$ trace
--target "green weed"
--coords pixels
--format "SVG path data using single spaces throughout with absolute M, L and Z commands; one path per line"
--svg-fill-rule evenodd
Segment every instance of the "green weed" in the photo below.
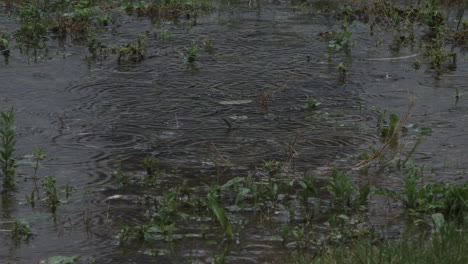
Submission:
M 17 165 L 15 160 L 13 156 L 14 155 L 16 142 L 15 137 L 14 122 L 15 116 L 12 108 L 9 112 L 0 112 L 1 117 L 0 120 L 0 165 L 3 181 L 3 187 L 8 190 L 14 188 L 16 184 L 16 171 Z
M 11 39 L 9 35 L 5 33 L 0 32 L 0 51 L 4 52 L 9 50 L 10 43 L 10 39 Z
M 331 195 L 332 200 L 340 207 L 351 207 L 355 206 L 358 207 L 366 204 L 370 193 L 370 188 L 369 184 L 364 184 L 359 190 L 354 183 L 351 178 L 341 171 L 340 172 L 337 168 L 333 168 L 332 173 L 332 178 L 327 181 L 329 185 L 323 188 Z
M 45 202 L 50 206 L 52 212 L 54 213 L 61 202 L 58 197 L 56 185 L 56 179 L 52 176 L 46 176 L 41 181 L 42 186 L 44 187 L 44 191 L 46 196 L 45 198 Z
M 268 173 L 270 177 L 271 177 L 278 173 L 282 170 L 283 166 L 283 164 L 282 163 L 278 161 L 274 161 L 270 160 L 271 161 L 264 161 L 263 167 Z
M 170 39 L 171 39 L 172 35 L 172 34 L 169 30 L 165 29 L 161 29 L 156 33 L 158 37 L 161 41 L 166 41 Z
M 227 217 L 225 209 L 220 205 L 220 203 L 217 198 L 216 191 L 210 191 L 207 197 L 208 201 L 208 205 L 212 213 L 216 218 L 218 222 L 221 226 L 224 231 L 224 232 L 226 239 L 231 240 L 233 239 L 233 234 L 230 221 Z
M 131 177 L 125 172 L 119 168 L 113 171 L 113 175 L 116 179 L 116 183 L 118 188 L 123 188 L 129 184 L 131 183 Z
M 34 151 L 32 153 L 33 163 L 33 167 L 34 171 L 33 178 L 35 186 L 35 189 L 38 190 L 37 181 L 37 173 L 40 167 L 40 161 L 42 161 L 44 157 L 44 153 L 42 149 L 37 147 L 36 147 Z
M 185 64 L 193 64 L 196 60 L 196 55 L 199 53 L 200 49 L 199 51 L 197 44 L 194 42 L 196 41 L 192 41 L 190 46 L 186 47 L 184 47 L 184 53 L 182 53 L 183 59 Z
M 325 251 L 318 256 L 312 259 L 310 258 L 298 263 L 315 263 L 319 264 L 324 263 L 341 263 L 345 264 L 358 263 L 380 263 L 384 264 L 397 263 L 431 264 L 448 263 L 462 264 L 468 262 L 468 255 L 465 250 L 468 246 L 468 236 L 465 228 L 459 229 L 453 225 L 446 225 L 439 230 L 441 231 L 430 235 L 423 235 L 416 239 L 406 238 L 402 238 L 395 241 L 385 241 L 381 244 L 371 240 L 354 240 L 351 245 L 347 244 L 341 247 Z
M 334 38 L 328 42 L 328 58 L 331 59 L 333 54 L 342 50 L 346 51 L 344 52 L 349 54 L 350 48 L 353 44 L 352 39 L 351 41 L 354 26 L 355 26 L 354 22 L 351 24 L 349 24 L 346 17 L 345 17 L 342 22 L 341 27 L 341 31 L 332 31 L 331 34 Z
M 20 48 L 25 48 L 27 55 L 32 49 L 33 53 L 32 55 L 35 60 L 38 58 L 38 51 L 46 48 L 45 40 L 47 39 L 46 36 L 48 25 L 44 10 L 44 3 L 38 0 L 34 0 L 25 3 L 20 7 L 19 14 L 21 24 L 19 29 L 16 31 L 15 36 L 16 41 Z
M 403 179 L 404 185 L 402 189 L 398 191 L 390 190 L 386 188 L 379 188 L 375 193 L 389 197 L 402 203 L 405 208 L 411 212 L 428 214 L 433 213 L 441 213 L 449 220 L 455 220 L 461 223 L 467 221 L 468 211 L 468 184 L 457 185 L 440 183 L 434 184 L 429 184 L 422 187 L 417 183 L 420 178 L 420 170 L 416 168 L 410 168 L 407 176 Z
M 138 38 L 136 43 L 130 43 L 126 44 L 118 49 L 118 55 L 117 60 L 119 64 L 132 63 L 139 63 L 143 61 L 146 55 L 147 51 L 145 45 L 147 41 L 147 35 L 145 34 L 139 34 Z
M 10 234 L 12 239 L 17 242 L 24 241 L 28 242 L 33 236 L 34 235 L 31 230 L 30 226 L 25 222 L 21 220 L 17 219 L 15 219 L 13 223 L 13 226 Z
M 208 38 L 204 38 L 202 41 L 203 47 L 207 52 L 213 52 L 214 44 L 212 40 L 213 39 Z
M 145 182 L 151 184 L 152 184 L 156 183 L 158 176 L 162 173 L 158 168 L 158 164 L 157 160 L 154 159 L 150 156 L 146 156 L 142 161 L 142 162 L 145 167 L 146 171 L 146 177 Z
M 320 104 L 321 106 L 321 102 L 317 100 L 310 96 L 306 96 L 307 107 L 310 109 L 317 109 Z

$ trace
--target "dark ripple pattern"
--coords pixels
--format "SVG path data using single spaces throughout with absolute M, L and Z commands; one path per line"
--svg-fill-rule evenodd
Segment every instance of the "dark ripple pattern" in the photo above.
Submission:
M 183 181 L 198 177 L 204 182 L 214 173 L 213 159 L 219 159 L 213 148 L 213 143 L 223 157 L 241 168 L 236 172 L 261 164 L 263 160 L 284 160 L 287 146 L 294 138 L 297 130 L 301 131 L 295 147 L 299 154 L 295 164 L 298 169 L 314 169 L 336 161 L 345 161 L 378 140 L 375 130 L 360 127 L 371 114 L 367 111 L 359 112 L 356 107 L 362 103 L 367 107 L 374 105 L 399 113 L 404 112 L 408 94 L 417 95 L 417 105 L 411 121 L 422 127 L 433 127 L 433 134 L 414 156 L 418 160 L 425 160 L 437 164 L 435 172 L 446 170 L 436 159 L 434 153 L 443 152 L 450 166 L 466 170 L 467 126 L 467 104 L 453 104 L 453 88 L 466 89 L 466 67 L 460 67 L 459 73 L 438 81 L 421 72 L 409 72 L 401 66 L 390 61 L 369 61 L 370 58 L 393 56 L 383 48 L 371 50 L 361 49 L 352 55 L 353 61 L 345 84 L 337 82 L 337 61 L 327 62 L 325 44 L 316 40 L 317 33 L 331 30 L 329 18 L 290 12 L 289 6 L 258 3 L 256 7 L 244 5 L 245 12 L 222 11 L 199 19 L 199 26 L 187 30 L 180 24 L 172 23 L 164 24 L 173 33 L 169 44 L 149 38 L 149 57 L 141 64 L 119 66 L 112 56 L 87 68 L 83 61 L 83 50 L 69 50 L 72 55 L 57 66 L 48 61 L 39 64 L 23 65 L 12 56 L 12 68 L 2 68 L 4 85 L 0 100 L 18 106 L 19 142 L 27 142 L 28 146 L 18 146 L 23 153 L 30 153 L 29 144 L 45 148 L 44 172 L 57 177 L 59 187 L 69 183 L 77 190 L 70 199 L 70 203 L 61 205 L 55 225 L 48 211 L 42 207 L 32 210 L 27 206 L 10 207 L 0 204 L 3 213 L 31 220 L 32 228 L 38 235 L 29 246 L 9 251 L 9 247 L 0 247 L 0 258 L 23 263 L 36 263 L 43 258 L 58 255 L 94 255 L 97 263 L 155 263 L 155 259 L 135 250 L 126 253 L 115 245 L 115 235 L 119 228 L 117 221 L 143 222 L 142 209 L 133 199 L 108 199 L 118 193 L 112 171 L 119 167 L 137 173 L 143 170 L 139 160 L 150 154 L 169 168 L 176 167 L 184 173 L 166 176 L 171 179 L 161 184 L 160 189 L 168 189 Z M 235 248 L 231 253 L 236 263 L 260 263 L 278 247 L 279 241 L 266 241 L 264 236 L 258 236 L 257 226 L 253 222 L 244 233 L 242 248 Z M 117 33 L 103 32 L 101 38 L 109 44 L 121 44 L 136 41 L 136 33 L 155 30 L 149 20 L 124 17 L 118 19 Z M 199 245 L 188 237 L 177 243 L 179 252 L 171 252 L 177 256 L 184 256 L 209 262 L 214 252 L 222 252 L 224 244 Z M 203 37 L 212 38 L 215 50 L 212 55 L 202 50 L 197 57 L 198 72 L 188 72 L 179 54 L 193 39 L 199 43 Z M 196 235 L 202 220 L 179 228 L 175 233 Z M 318 110 L 305 109 L 306 96 L 311 96 L 322 102 Z M 386 174 L 376 179 L 396 187 L 401 179 Z M 211 241 L 223 240 L 219 227 L 212 227 Z M 261 108 L 260 96 L 269 92 L 268 109 Z M 30 182 L 20 187 L 18 194 L 31 193 L 24 186 L 33 186 Z M 448 180 L 456 181 L 457 173 L 444 173 Z M 170 263 L 169 256 L 155 258 L 162 263 Z M 89 219 L 91 230 L 86 232 L 83 219 Z M 238 104 L 221 104 L 221 102 L 245 100 Z M 371 41 L 367 35 L 359 37 L 359 41 Z M 79 72 L 79 76 L 73 79 L 69 72 Z M 268 236 L 276 234 L 275 230 L 268 230 Z M 435 174 L 424 177 L 430 182 Z M 412 53 L 408 50 L 402 50 L 404 56 Z M 222 120 L 229 120 L 231 128 Z M 19 169 L 31 169 L 22 165 Z

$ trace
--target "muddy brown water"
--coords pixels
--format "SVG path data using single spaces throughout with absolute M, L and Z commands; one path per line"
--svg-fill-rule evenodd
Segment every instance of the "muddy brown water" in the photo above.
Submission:
M 296 147 L 299 154 L 295 161 L 295 171 L 323 175 L 323 167 L 333 163 L 347 171 L 359 161 L 356 155 L 367 150 L 368 145 L 378 143 L 374 115 L 368 108 L 374 106 L 400 114 L 406 111 L 409 96 L 415 96 L 416 108 L 409 121 L 419 127 L 432 127 L 432 133 L 423 142 L 414 155 L 415 161 L 426 166 L 425 182 L 465 182 L 468 168 L 468 99 L 463 96 L 455 103 L 455 89 L 468 94 L 468 54 L 459 49 L 458 66 L 456 71 L 444 74 L 438 79 L 430 72 L 412 70 L 415 57 L 423 61 L 419 45 L 403 47 L 398 51 L 388 49 L 393 36 L 384 30 L 370 37 L 367 25 L 358 23 L 352 38 L 356 41 L 349 58 L 341 54 L 330 62 L 326 58 L 326 43 L 317 40 L 318 33 L 338 28 L 339 22 L 334 17 L 293 12 L 289 4 L 275 1 L 269 3 L 239 4 L 198 18 L 195 26 L 187 29 L 186 20 L 175 22 L 166 21 L 160 26 L 172 32 L 172 38 L 163 42 L 149 35 L 148 56 L 141 64 L 119 66 L 114 55 L 98 60 L 91 60 L 85 46 L 68 42 L 61 46 L 57 40 L 50 40 L 48 54 L 37 62 L 28 62 L 28 57 L 13 48 L 8 64 L 0 64 L 0 106 L 3 111 L 14 106 L 16 117 L 18 171 L 21 177 L 14 195 L 0 204 L 0 223 L 16 218 L 26 219 L 36 236 L 27 244 L 14 245 L 7 233 L 0 233 L 0 262 L 32 263 L 56 255 L 80 255 L 100 263 L 183 263 L 195 261 L 206 263 L 213 261 L 213 256 L 222 254 L 227 246 L 219 229 L 213 222 L 212 234 L 206 239 L 199 238 L 200 227 L 193 223 L 183 227 L 184 239 L 153 244 L 157 256 L 149 256 L 144 252 L 149 248 L 136 246 L 120 247 L 116 244 L 117 221 L 133 220 L 144 213 L 136 203 L 123 201 L 110 204 L 106 198 L 116 193 L 112 171 L 119 167 L 127 171 L 138 173 L 144 171 L 139 161 L 149 154 L 174 173 L 164 183 L 168 188 L 187 181 L 194 185 L 200 182 L 210 183 L 217 171 L 211 159 L 221 162 L 213 147 L 212 142 L 224 158 L 237 165 L 227 177 L 246 174 L 262 164 L 263 160 L 284 160 L 286 145 L 293 140 L 297 130 L 301 131 Z M 290 249 L 283 246 L 275 228 L 262 227 L 255 219 L 242 230 L 239 242 L 231 245 L 229 263 L 258 263 L 287 253 Z M 32 210 L 24 198 L 32 190 L 33 181 L 24 179 L 33 174 L 28 154 L 36 147 L 40 147 L 47 153 L 38 176 L 54 175 L 60 187 L 69 183 L 75 190 L 68 202 L 60 206 L 54 219 L 47 207 L 38 205 Z M 107 44 L 120 44 L 136 40 L 136 32 L 158 31 L 148 18 L 131 17 L 122 14 L 117 18 L 118 28 L 97 34 Z M 193 40 L 199 41 L 207 36 L 213 40 L 214 52 L 201 51 L 197 58 L 198 71 L 188 72 L 179 54 Z M 378 171 L 369 175 L 373 186 L 398 186 L 401 182 L 401 175 Z M 399 231 L 380 208 L 371 206 L 368 213 L 373 224 L 390 226 L 388 230 Z M 336 67 L 343 57 L 348 69 L 346 82 L 339 82 Z M 312 111 L 304 108 L 307 94 L 322 102 L 318 110 Z M 261 108 L 259 94 L 271 92 L 268 109 Z M 2 30 L 15 27 L 16 22 L 2 15 Z M 91 229 L 86 232 L 83 221 L 85 214 L 91 218 Z M 416 142 L 416 135 L 403 138 L 409 144 Z M 385 42 L 376 47 L 372 44 L 380 36 Z M 362 181 L 358 172 L 350 171 L 358 182 Z M 400 60 L 382 58 L 411 56 Z M 229 120 L 232 127 L 228 127 L 223 119 Z

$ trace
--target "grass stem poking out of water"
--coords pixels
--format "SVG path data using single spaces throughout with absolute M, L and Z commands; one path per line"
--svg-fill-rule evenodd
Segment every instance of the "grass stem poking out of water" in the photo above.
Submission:
M 158 161 L 154 159 L 150 156 L 146 156 L 142 161 L 143 165 L 145 166 L 146 172 L 145 183 L 152 185 L 153 185 L 157 182 L 158 178 L 158 177 L 162 172 L 159 170 L 158 165 Z
M 34 159 L 33 167 L 34 171 L 33 178 L 35 186 L 35 190 L 37 191 L 38 190 L 37 181 L 37 173 L 40 167 L 40 162 L 44 157 L 44 153 L 42 149 L 37 147 L 33 152 L 32 155 L 33 161 Z
M 9 112 L 0 112 L 1 117 L 0 118 L 0 163 L 1 171 L 3 179 L 3 187 L 8 190 L 14 188 L 16 183 L 16 171 L 17 165 L 13 155 L 15 151 L 16 140 L 15 139 L 15 133 L 13 123 L 14 125 L 15 116 L 11 108 Z
M 342 62 L 337 66 L 339 67 L 337 67 L 339 74 L 339 81 L 343 83 L 345 81 L 346 77 L 347 68 L 346 68 Z

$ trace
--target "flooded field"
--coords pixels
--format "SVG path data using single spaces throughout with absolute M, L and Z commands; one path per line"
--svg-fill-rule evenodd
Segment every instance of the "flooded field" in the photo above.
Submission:
M 353 15 L 346 16 L 342 8 L 357 8 L 355 1 L 349 6 L 321 10 L 315 2 L 273 1 L 219 1 L 206 8 L 188 8 L 156 14 L 123 11 L 122 6 L 131 2 L 99 5 L 110 21 L 97 26 L 95 18 L 85 37 L 64 36 L 49 29 L 44 37 L 47 47 L 35 52 L 17 48 L 19 36 L 10 38 L 9 51 L 0 63 L 0 110 L 5 113 L 12 108 L 15 116 L 17 179 L 16 188 L 8 192 L 4 188 L 0 207 L 0 263 L 35 263 L 56 256 L 81 256 L 77 263 L 263 263 L 289 256 L 293 252 L 317 252 L 327 245 L 375 231 L 379 237 L 393 239 L 406 232 L 423 227 L 411 224 L 417 219 L 403 214 L 402 204 L 378 194 L 370 196 L 368 202 L 359 203 L 366 184 L 373 191 L 382 188 L 397 190 L 404 185 L 403 177 L 416 166 L 420 173 L 418 185 L 438 183 L 466 184 L 468 171 L 468 77 L 467 43 L 443 43 L 444 50 L 456 54 L 456 70 L 449 55 L 443 58 L 442 67 L 430 69 L 433 61 L 427 52 L 430 41 L 426 28 L 416 25 L 412 42 L 407 31 L 397 31 L 388 23 L 370 23 Z M 1 5 L 0 32 L 13 36 L 21 22 L 17 14 L 19 6 L 5 0 Z M 349 175 L 355 185 L 348 199 L 341 200 L 333 196 L 328 181 L 339 170 Z M 33 235 L 29 239 L 12 240 L 11 231 L 15 218 L 27 222 Z M 463 8 L 448 7 L 445 11 L 448 26 L 456 29 L 458 20 L 468 21 L 468 12 Z M 47 176 L 54 176 L 59 203 L 54 209 L 47 184 L 40 183 Z M 143 53 L 129 56 L 111 50 L 133 42 Z M 37 147 L 44 152 L 35 180 L 33 152 Z M 349 41 L 338 43 L 333 32 L 351 32 Z M 400 117 L 395 140 L 389 115 Z M 385 149 L 388 143 L 397 149 Z M 346 206 L 337 210 L 336 203 Z

